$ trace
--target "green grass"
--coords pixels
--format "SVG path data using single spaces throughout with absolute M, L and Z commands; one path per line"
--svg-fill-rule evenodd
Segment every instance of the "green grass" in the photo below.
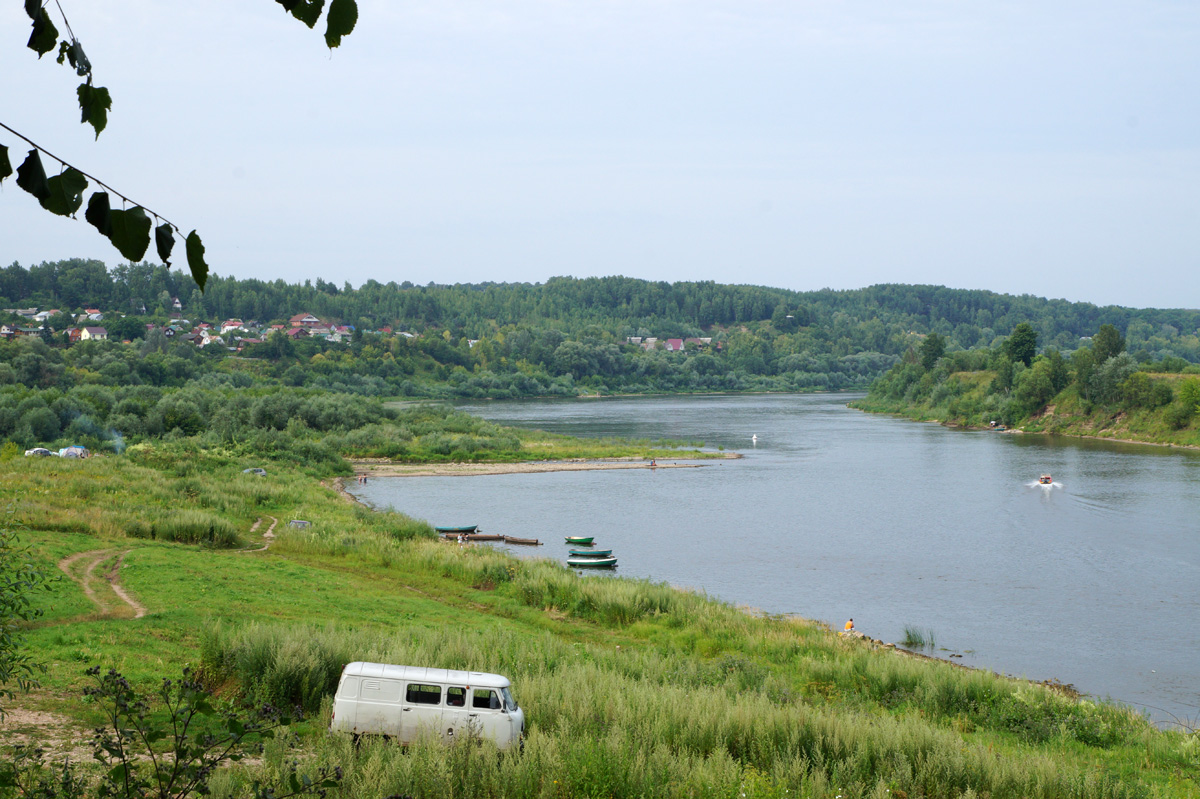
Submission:
M 0 464 L 0 494 L 42 563 L 52 566 L 71 552 L 126 551 L 120 582 L 151 611 L 138 620 L 98 616 L 77 585 L 66 580 L 36 600 L 47 615 L 27 632 L 30 647 L 48 664 L 43 689 L 18 699 L 19 706 L 64 715 L 85 737 L 97 710 L 78 698 L 87 666 L 116 667 L 143 687 L 195 665 L 222 697 L 303 704 L 316 718 L 296 728 L 291 749 L 272 743 L 262 761 L 221 772 L 213 795 L 235 797 L 252 770 L 279 770 L 295 758 L 342 765 L 348 777 L 341 796 L 575 796 L 1060 797 L 1108 799 L 1195 796 L 1200 749 L 1195 736 L 1155 731 L 1145 720 L 1119 707 L 1075 700 L 1036 685 L 873 648 L 799 619 L 753 615 L 699 594 L 643 580 L 582 578 L 548 560 L 518 560 L 481 545 L 462 550 L 434 539 L 427 525 L 394 513 L 375 513 L 353 504 L 297 469 L 274 466 L 267 478 L 244 478 L 241 463 L 214 453 L 200 472 L 156 450 L 71 464 L 19 459 Z M 485 746 L 352 747 L 345 738 L 324 733 L 333 681 L 349 659 L 495 671 L 511 677 L 530 729 L 524 752 L 497 754 Z M 273 545 L 261 553 L 128 536 L 131 525 L 153 525 L 184 510 L 223 519 L 249 547 L 262 542 L 249 525 L 267 515 L 280 519 Z M 285 527 L 291 517 L 313 522 L 306 530 Z M 82 492 L 104 500 L 87 506 L 75 500 Z
M 917 649 L 936 649 L 936 638 L 933 629 L 922 629 L 918 627 L 906 625 L 904 629 L 904 636 L 901 642 L 906 647 Z

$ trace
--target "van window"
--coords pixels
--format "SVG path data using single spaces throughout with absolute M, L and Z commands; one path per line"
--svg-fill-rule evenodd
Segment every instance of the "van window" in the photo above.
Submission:
M 465 707 L 466 688 L 462 687 L 452 686 L 447 688 L 446 695 L 446 702 L 447 706 L 456 707 Z
M 505 704 L 505 709 L 510 711 L 517 710 L 518 706 L 508 687 L 506 687 L 501 689 L 501 693 Z
M 345 698 L 355 698 L 357 695 L 359 681 L 357 677 L 344 677 L 338 696 Z
M 441 686 L 435 685 L 409 684 L 407 687 L 406 698 L 407 702 L 414 704 L 424 704 L 435 705 L 440 704 L 441 694 Z
M 360 684 L 360 698 L 366 701 L 398 702 L 400 695 L 400 684 L 393 680 L 384 680 L 364 678 Z
M 501 701 L 498 694 L 494 691 L 489 689 L 475 689 L 473 695 L 473 708 L 478 709 L 501 710 Z

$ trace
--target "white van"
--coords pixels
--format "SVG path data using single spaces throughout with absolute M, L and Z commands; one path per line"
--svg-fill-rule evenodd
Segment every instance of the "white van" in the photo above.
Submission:
M 520 743 L 524 729 L 524 714 L 511 695 L 509 679 L 495 674 L 361 662 L 353 662 L 344 667 L 334 699 L 330 730 L 359 734 L 385 735 L 407 745 L 422 734 L 437 735 L 448 741 L 473 731 L 481 737 L 493 741 L 501 750 Z

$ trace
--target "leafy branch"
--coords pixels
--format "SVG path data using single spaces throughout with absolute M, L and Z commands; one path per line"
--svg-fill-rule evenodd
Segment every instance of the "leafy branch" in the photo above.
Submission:
M 298 719 L 266 705 L 244 716 L 231 708 L 217 709 L 209 693 L 188 669 L 179 680 L 164 679 L 157 693 L 159 710 L 154 712 L 149 701 L 137 693 L 124 676 L 112 669 L 102 674 L 98 666 L 87 671 L 96 683 L 83 692 L 103 707 L 106 725 L 96 729 L 93 741 L 94 757 L 105 769 L 97 785 L 78 775 L 68 761 L 47 768 L 43 750 L 29 747 L 15 747 L 11 761 L 0 766 L 0 787 L 16 787 L 21 795 L 43 799 L 85 797 L 150 797 L 172 799 L 207 794 L 209 782 L 217 768 L 260 751 L 262 742 L 273 737 L 278 729 Z M 284 799 L 295 796 L 325 796 L 328 790 L 339 786 L 343 777 L 340 768 L 321 768 L 313 775 L 302 773 L 293 762 L 278 783 L 253 780 L 250 787 L 255 799 Z
M 154 239 L 158 256 L 168 267 L 179 227 L 75 166 L 52 154 L 6 124 L 0 123 L 0 127 L 29 144 L 32 148 L 16 171 L 18 186 L 35 197 L 44 208 L 54 214 L 73 218 L 82 205 L 90 180 L 107 191 L 95 191 L 88 200 L 85 218 L 131 262 L 140 262 L 149 248 L 152 216 L 158 224 L 154 226 Z M 68 63 L 84 81 L 76 88 L 82 123 L 92 125 L 96 138 L 105 129 L 112 100 L 107 88 L 95 85 L 92 66 L 70 24 L 59 0 L 54 1 L 68 35 L 63 38 L 51 18 L 45 0 L 24 0 L 24 8 L 31 21 L 31 33 L 26 46 L 41 57 L 58 47 L 58 64 Z M 343 37 L 352 33 L 358 18 L 357 0 L 331 0 L 326 15 L 325 42 L 330 49 L 339 46 Z M 204 259 L 205 250 L 198 233 L 194 230 L 184 238 L 187 262 L 193 278 L 200 288 L 204 289 L 209 269 Z M 312 29 L 325 11 L 325 0 L 276 0 L 286 11 Z M 7 145 L 0 145 L 0 184 L 14 172 Z M 43 154 L 60 164 L 59 174 L 49 178 L 42 162 Z M 113 210 L 109 194 L 114 195 L 133 207 Z

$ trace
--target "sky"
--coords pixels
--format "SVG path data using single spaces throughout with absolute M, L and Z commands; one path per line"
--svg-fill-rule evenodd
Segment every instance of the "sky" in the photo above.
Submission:
M 1137 307 L 1200 307 L 1200 3 L 1147 0 L 1075 2 L 896 0 L 359 0 L 359 27 L 333 52 L 322 39 L 269 0 L 59 2 L 114 104 L 99 140 L 79 120 L 73 71 L 25 48 L 29 26 L 20 3 L 0 4 L 0 121 L 205 241 L 208 263 L 217 275 L 287 281 L 541 282 L 552 276 L 622 275 L 653 280 L 708 280 L 805 290 L 858 288 L 878 283 L 924 283 Z M 119 264 L 120 254 L 85 221 L 52 217 L 10 179 L 0 186 L 0 263 L 29 265 L 75 256 Z M 15 167 L 28 148 L 2 129 Z

